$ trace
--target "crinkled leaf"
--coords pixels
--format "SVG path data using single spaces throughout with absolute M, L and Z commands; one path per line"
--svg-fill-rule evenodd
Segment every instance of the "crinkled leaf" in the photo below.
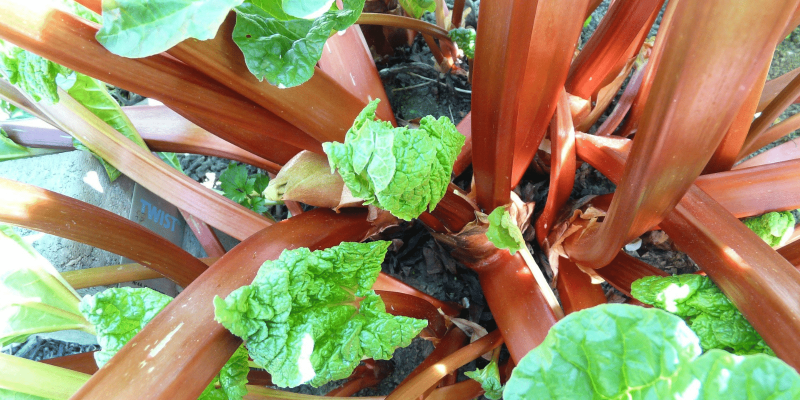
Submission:
M 761 337 L 727 297 L 708 277 L 694 274 L 687 274 L 678 276 L 664 277 L 651 276 L 637 280 L 632 285 L 632 295 L 641 302 L 658 307 L 684 318 L 689 326 L 697 335 L 704 350 L 717 349 L 727 350 L 737 354 L 765 353 L 771 355 L 775 355 Z
M 251 357 L 271 374 L 274 383 L 279 386 L 293 387 L 306 382 L 318 386 L 332 380 L 345 378 L 351 374 L 362 358 L 388 359 L 396 347 L 405 346 L 427 325 L 426 321 L 386 314 L 383 302 L 371 289 L 376 280 L 389 243 L 381 241 L 368 243 L 345 243 L 329 249 L 314 251 L 304 248 L 284 251 L 278 259 L 263 264 L 252 284 L 235 290 L 224 300 L 218 297 L 214 299 L 216 320 L 236 335 L 244 339 Z M 357 296 L 364 297 L 356 308 Z
M 485 392 L 484 396 L 492 400 L 498 400 L 502 398 L 504 388 L 500 380 L 499 369 L 497 363 L 493 360 L 484 368 L 465 372 L 466 376 L 479 382 L 482 388 Z
M 129 288 L 111 288 L 92 296 L 85 296 L 80 304 L 80 312 L 96 327 L 98 344 L 103 348 L 94 354 L 98 367 L 102 367 L 115 354 L 163 309 L 171 301 L 171 297 L 160 293 L 148 288 Z
M 85 296 L 80 304 L 80 311 L 96 328 L 98 342 L 102 349 L 94 354 L 99 368 L 104 365 L 131 339 L 145 327 L 173 298 L 148 288 L 137 288 L 123 287 L 108 289 L 93 296 Z M 249 370 L 247 353 L 241 346 L 232 356 L 202 393 L 198 400 L 241 400 L 246 393 L 245 387 Z
M 474 59 L 475 53 L 476 31 L 470 28 L 457 28 L 450 31 L 449 35 L 452 41 L 455 42 L 468 58 Z
M 80 329 L 91 331 L 89 323 L 81 314 L 78 307 L 80 299 L 77 294 L 48 261 L 38 253 L 8 226 L 0 225 L 0 253 L 4 259 L 0 264 L 0 315 L 0 347 L 15 342 L 22 342 L 31 334 L 71 329 Z
M 134 0 L 103 0 L 103 24 L 96 36 L 97 40 L 112 53 L 126 57 L 135 58 L 151 56 L 165 51 L 186 39 L 191 38 L 205 40 L 213 38 L 230 10 L 243 2 L 240 0 L 152 0 L 148 1 Z
M 232 36 L 234 41 L 243 53 L 249 70 L 260 80 L 265 80 L 280 87 L 293 87 L 301 84 L 313 76 L 315 64 L 319 61 L 325 43 L 333 31 L 343 31 L 357 21 L 366 0 L 343 0 L 343 10 L 333 9 L 312 20 L 302 19 L 285 20 L 273 15 L 274 3 L 268 1 L 254 2 L 247 2 L 235 8 L 237 15 L 236 23 Z M 266 5 L 266 9 L 259 6 Z
M 59 74 L 65 76 L 69 75 L 72 71 L 60 65 L 8 43 L 0 41 L 0 76 L 16 86 L 37 101 L 44 99 L 51 103 L 57 103 L 58 99 L 56 79 Z
M 221 370 L 198 398 L 198 400 L 225 400 L 242 399 L 247 393 L 246 385 L 247 381 L 247 375 L 249 371 L 248 358 L 247 352 L 244 346 L 240 346 Z
M 543 343 L 523 357 L 507 383 L 503 398 L 508 400 L 523 399 L 733 399 L 796 399 L 800 394 L 800 376 L 790 367 L 776 358 L 763 355 L 735 356 L 715 349 L 702 356 L 697 337 L 680 318 L 660 310 L 620 304 L 607 304 L 574 313 L 563 319 L 551 329 Z
M 795 221 L 793 214 L 789 211 L 772 212 L 755 217 L 744 219 L 743 223 L 752 230 L 767 243 L 771 246 L 776 246 L 785 244 L 792 235 L 794 231 Z
M 331 5 L 335 2 L 332 0 L 282 0 L 282 8 L 287 14 L 298 18 L 309 19 L 313 19 L 319 17 L 327 11 L 331 9 Z
M 489 225 L 486 235 L 490 242 L 500 249 L 508 249 L 512 256 L 526 245 L 522 234 L 519 228 L 508 212 L 505 207 L 501 206 L 496 208 L 488 217 Z
M 410 220 L 417 217 L 428 208 L 431 212 L 446 193 L 455 160 L 465 140 L 448 118 L 442 117 L 437 120 L 430 116 L 422 118 L 419 129 L 394 128 L 387 122 L 375 120 L 375 111 L 379 100 L 373 100 L 359 115 L 346 135 L 344 144 L 333 142 L 323 143 L 323 149 L 328 156 L 332 171 L 337 170 L 354 197 L 365 199 L 364 204 L 374 204 L 400 218 Z
M 422 17 L 425 12 L 434 12 L 436 7 L 435 0 L 399 0 L 399 3 L 403 9 L 407 13 L 414 18 L 418 19 Z

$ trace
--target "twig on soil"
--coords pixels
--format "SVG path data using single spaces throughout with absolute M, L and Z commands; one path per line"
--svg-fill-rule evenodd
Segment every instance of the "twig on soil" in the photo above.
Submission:
M 450 86 L 442 82 L 440 82 L 434 79 L 428 78 L 418 74 L 411 72 L 407 72 L 408 74 L 423 80 L 434 82 L 446 87 Z M 461 89 L 453 86 L 452 88 L 457 91 L 460 92 L 470 94 L 472 93 L 471 90 Z
M 423 83 L 406 87 L 398 88 L 393 88 L 392 90 L 393 92 L 402 91 L 406 90 L 413 89 L 424 86 L 430 84 L 430 82 L 423 82 Z

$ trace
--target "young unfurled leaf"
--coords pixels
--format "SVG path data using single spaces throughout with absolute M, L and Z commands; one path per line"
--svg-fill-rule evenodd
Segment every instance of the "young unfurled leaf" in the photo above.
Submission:
M 410 15 L 414 18 L 418 19 L 422 17 L 425 12 L 434 12 L 436 7 L 435 0 L 399 0 L 400 6 Z
M 504 388 L 500 380 L 499 369 L 496 361 L 492 360 L 485 368 L 465 372 L 466 376 L 479 382 L 482 388 L 485 392 L 484 396 L 492 400 L 497 400 L 502 398 Z
M 463 51 L 465 56 L 473 60 L 475 56 L 475 52 L 476 30 L 469 28 L 457 28 L 450 31 L 449 35 L 452 41 L 456 43 L 461 50 Z
M 410 220 L 419 216 L 427 208 L 432 211 L 445 194 L 456 157 L 465 142 L 464 136 L 459 133 L 447 117 L 442 117 L 437 120 L 430 116 L 422 118 L 419 129 L 394 128 L 387 122 L 375 120 L 375 112 L 379 100 L 374 100 L 361 112 L 346 135 L 344 144 L 333 142 L 322 143 L 333 172 L 336 168 L 354 197 L 365 199 L 364 204 L 374 204 L 400 218 Z
M 271 179 L 266 175 L 258 173 L 249 177 L 247 169 L 244 165 L 234 163 L 230 163 L 227 169 L 221 173 L 219 179 L 224 196 L 260 214 L 267 213 L 267 205 L 263 193 L 266 189 Z
M 508 249 L 512 256 L 526 245 L 522 234 L 519 228 L 506 209 L 502 206 L 497 208 L 488 216 L 489 226 L 485 236 L 499 249 Z
M 58 75 L 67 76 L 73 72 L 67 68 L 10 44 L 0 40 L 0 77 L 15 85 L 21 90 L 29 95 L 36 101 L 46 100 L 51 103 L 58 103 L 56 79 Z
M 790 211 L 784 211 L 782 212 L 772 212 L 755 217 L 743 219 L 743 223 L 752 230 L 768 244 L 771 246 L 776 246 L 785 244 L 793 234 L 794 228 L 796 222 L 793 215 Z
M 324 250 L 314 251 L 304 248 L 285 250 L 277 260 L 264 262 L 252 284 L 235 290 L 225 300 L 217 296 L 214 300 L 216 320 L 233 333 L 245 340 L 251 358 L 270 373 L 274 384 L 284 387 L 292 387 L 308 382 L 315 386 L 350 375 L 362 358 L 389 359 L 395 348 L 407 346 L 416 335 L 427 325 L 426 321 L 387 314 L 382 299 L 370 289 L 376 280 L 389 243 L 382 241 L 367 243 L 346 243 Z
M 40 255 L 8 226 L 0 225 L 0 253 L 2 257 L 0 264 L 0 285 L 2 289 L 0 297 L 0 347 L 11 343 L 25 341 L 31 334 L 73 329 L 78 329 L 94 333 L 92 326 L 82 315 L 78 307 L 80 299 L 72 287 L 66 282 L 49 262 Z
M 168 305 L 172 298 L 148 288 L 135 288 L 126 287 L 108 289 L 93 296 L 85 296 L 80 304 L 80 311 L 96 328 L 98 342 L 102 349 L 94 354 L 99 368 L 105 365 L 119 350 L 148 324 L 161 310 Z M 223 367 L 197 400 L 241 400 L 246 393 L 247 374 L 249 370 L 246 353 L 241 346 Z
M 266 79 L 271 84 L 287 88 L 302 84 L 313 76 L 315 64 L 319 61 L 325 43 L 333 31 L 343 31 L 356 22 L 364 6 L 365 0 L 343 0 L 343 10 L 333 9 L 312 20 L 302 19 L 285 19 L 286 15 L 276 15 L 275 4 L 269 1 L 249 1 L 235 8 L 237 14 L 236 23 L 232 36 L 234 41 L 243 53 L 249 70 L 260 80 Z M 283 0 L 284 11 L 288 12 L 286 0 Z
M 97 40 L 112 53 L 125 57 L 136 58 L 151 56 L 167 50 L 184 40 L 190 38 L 205 40 L 213 38 L 227 15 L 232 8 L 242 3 L 242 0 L 103 0 L 103 24 L 96 36 Z
M 503 397 L 508 400 L 525 399 L 738 399 L 800 399 L 800 375 L 779 359 L 761 354 L 744 356 L 736 356 L 720 350 L 712 350 L 701 356 L 699 340 L 679 317 L 660 310 L 620 304 L 605 304 L 568 315 L 552 328 L 542 344 L 522 358 L 506 385 Z
M 727 350 L 740 355 L 757 353 L 774 354 L 761 337 L 727 297 L 708 277 L 692 274 L 664 277 L 652 276 L 633 281 L 631 293 L 637 300 L 663 309 L 683 318 L 700 339 L 700 344 L 704 350 L 717 349 Z
M 10 139 L 5 131 L 0 127 L 0 161 L 10 160 L 36 156 L 41 155 L 56 153 L 60 152 L 61 150 L 54 149 L 34 148 L 30 148 L 19 145 Z

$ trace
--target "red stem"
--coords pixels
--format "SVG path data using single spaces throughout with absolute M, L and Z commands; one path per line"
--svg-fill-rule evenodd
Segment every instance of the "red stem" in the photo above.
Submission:
M 548 198 L 542 213 L 536 222 L 535 229 L 537 240 L 541 245 L 551 230 L 557 216 L 568 199 L 572 191 L 575 178 L 576 163 L 575 156 L 575 132 L 573 128 L 567 92 L 562 89 L 561 94 L 551 128 L 550 134 L 552 146 L 550 180 Z
M 117 215 L 84 202 L 43 189 L 13 181 L 0 178 L 0 198 L 4 199 L 0 206 L 0 221 L 10 224 L 55 235 L 103 249 L 130 258 L 160 273 L 182 286 L 187 286 L 208 268 L 204 263 L 182 249 L 144 227 Z M 112 235 L 99 235 L 98 232 L 114 233 Z
M 208 383 L 241 344 L 241 340 L 214 321 L 213 299 L 215 295 L 226 296 L 236 288 L 250 283 L 264 260 L 277 258 L 283 250 L 306 246 L 312 249 L 326 248 L 342 241 L 361 241 L 372 228 L 366 220 L 366 212 L 360 210 L 335 213 L 329 210 L 317 209 L 267 228 L 252 236 L 227 253 L 181 293 L 128 343 L 74 395 L 71 399 L 140 399 L 143 389 L 147 391 L 149 399 L 195 400 Z M 151 357 L 154 348 L 158 348 L 158 357 Z M 119 380 L 124 375 L 127 379 Z

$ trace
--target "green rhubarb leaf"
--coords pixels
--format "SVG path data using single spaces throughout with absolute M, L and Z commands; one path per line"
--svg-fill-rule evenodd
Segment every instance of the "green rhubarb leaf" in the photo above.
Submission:
M 205 40 L 213 38 L 227 15 L 232 8 L 241 4 L 242 0 L 104 0 L 102 4 L 103 24 L 96 36 L 97 40 L 112 53 L 125 57 L 136 58 L 151 56 L 167 50 L 188 38 Z
M 344 30 L 356 22 L 364 6 L 365 0 L 343 0 L 343 10 L 333 9 L 312 20 L 300 19 L 285 20 L 282 16 L 274 16 L 275 2 L 263 1 L 249 1 L 235 8 L 237 15 L 236 23 L 232 36 L 234 41 L 243 53 L 249 70 L 260 80 L 266 79 L 269 83 L 284 88 L 292 87 L 302 84 L 313 76 L 315 66 L 321 56 L 324 44 L 333 32 Z M 283 0 L 284 10 L 290 12 L 285 8 L 287 1 Z M 311 3 L 320 4 L 319 0 Z M 302 3 L 296 0 L 292 3 Z
M 168 305 L 172 298 L 148 288 L 136 288 L 124 287 L 108 289 L 93 296 L 85 296 L 80 304 L 80 311 L 95 326 L 101 350 L 95 353 L 95 360 L 100 368 L 129 341 L 138 333 L 160 312 Z M 241 400 L 246 393 L 247 374 L 249 370 L 247 353 L 241 346 L 232 356 L 202 393 L 198 400 Z
M 0 127 L 0 161 L 10 160 L 31 157 L 41 155 L 56 153 L 62 151 L 55 149 L 30 148 L 19 145 L 9 138 L 7 133 Z
M 180 162 L 175 153 L 165 152 L 158 152 L 157 155 L 166 163 L 183 174 L 184 172 L 180 164 Z
M 21 90 L 29 95 L 37 102 L 43 99 L 51 103 L 57 103 L 59 99 L 57 92 L 56 78 L 60 75 L 65 76 L 70 75 L 72 71 L 60 65 L 8 43 L 0 40 L 0 77 L 15 85 Z
M 319 17 L 327 11 L 331 9 L 331 5 L 335 2 L 332 0 L 282 0 L 282 10 L 289 15 L 299 18 L 308 19 L 314 19 Z
M 522 358 L 506 385 L 503 397 L 508 400 L 525 399 L 718 399 L 795 399 L 800 397 L 800 377 L 793 369 L 777 358 L 764 355 L 737 356 L 718 350 L 713 350 L 701 356 L 699 340 L 680 318 L 664 311 L 620 304 L 606 304 L 571 314 L 552 327 L 542 344 Z
M 743 223 L 752 230 L 768 244 L 771 246 L 776 246 L 785 244 L 793 234 L 796 221 L 791 211 L 785 211 L 781 212 L 772 212 L 756 217 L 743 219 Z
M 775 355 L 762 338 L 720 289 L 707 277 L 694 274 L 686 274 L 677 276 L 665 277 L 652 276 L 639 279 L 632 284 L 632 296 L 642 302 L 663 309 L 683 318 L 700 339 L 700 344 L 704 350 L 717 349 L 727 350 L 740 355 L 759 353 Z
M 508 249 L 512 255 L 526 246 L 523 236 L 519 228 L 512 219 L 506 208 L 502 206 L 497 208 L 488 216 L 489 226 L 485 236 L 499 249 Z
M 277 260 L 264 262 L 252 284 L 235 290 L 225 300 L 217 296 L 214 300 L 216 320 L 245 341 L 251 358 L 270 373 L 274 384 L 284 387 L 292 387 L 308 382 L 315 386 L 350 375 L 362 358 L 389 359 L 396 347 L 406 346 L 427 325 L 426 321 L 386 314 L 384 302 L 371 289 L 376 280 L 389 243 L 384 241 L 366 243 L 345 243 L 329 249 L 314 251 L 304 248 L 285 250 Z
M 80 73 L 76 73 L 74 82 L 67 91 L 69 95 L 106 123 L 142 148 L 149 149 L 127 116 L 118 104 L 108 92 L 105 83 Z M 88 151 L 94 155 L 103 166 L 112 182 L 122 174 L 117 169 L 77 140 L 73 138 L 73 144 L 77 149 Z
M 407 13 L 414 18 L 418 19 L 422 17 L 425 12 L 434 12 L 436 7 L 435 0 L 399 0 L 399 3 L 403 9 Z
M 450 31 L 449 34 L 451 40 L 457 44 L 459 48 L 463 51 L 465 56 L 471 59 L 475 59 L 475 53 L 476 31 L 470 28 L 457 28 Z
M 102 367 L 115 354 L 163 309 L 171 301 L 171 297 L 160 293 L 148 288 L 111 288 L 92 296 L 85 296 L 80 303 L 80 312 L 96 327 L 98 343 L 102 349 L 96 352 L 95 357 L 98 367 Z
M 446 193 L 455 160 L 465 140 L 448 118 L 442 117 L 437 120 L 430 116 L 422 118 L 419 129 L 394 128 L 387 122 L 375 120 L 375 112 L 379 100 L 374 100 L 361 112 L 346 135 L 344 144 L 333 142 L 323 143 L 323 149 L 328 156 L 332 171 L 338 170 L 348 188 L 355 197 L 364 199 L 364 204 L 374 204 L 400 218 L 410 220 L 417 217 L 428 208 L 431 212 Z
M 16 342 L 22 342 L 31 334 L 73 329 L 78 329 L 93 333 L 91 325 L 81 314 L 78 307 L 80 299 L 75 291 L 60 275 L 51 264 L 20 237 L 8 226 L 0 225 L 0 252 L 3 256 L 3 260 L 0 264 L 0 335 L 0 347 Z
M 492 400 L 497 400 L 502 399 L 504 388 L 500 380 L 499 369 L 497 362 L 493 360 L 484 368 L 465 372 L 466 376 L 479 382 L 482 388 L 485 392 L 484 396 Z

